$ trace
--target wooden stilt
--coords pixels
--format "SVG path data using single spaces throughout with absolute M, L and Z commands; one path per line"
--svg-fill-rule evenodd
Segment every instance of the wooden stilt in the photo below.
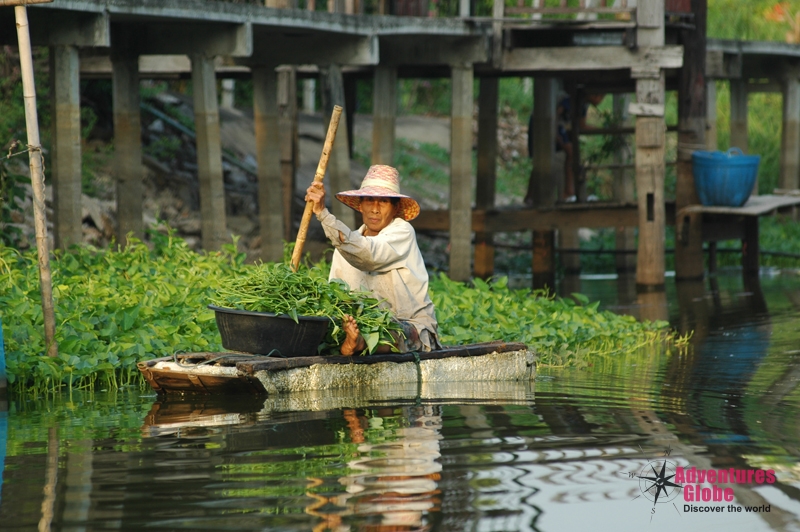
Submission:
M 693 2 L 695 21 L 694 28 L 683 30 L 681 36 L 684 48 L 684 63 L 680 73 L 678 100 L 679 100 L 678 157 L 676 192 L 676 211 L 699 203 L 694 182 L 692 163 L 692 155 L 695 150 L 704 150 L 706 146 L 706 83 L 705 79 L 706 17 L 705 0 L 697 0 Z M 676 278 L 682 279 L 702 278 L 704 273 L 702 242 L 702 215 L 689 218 L 689 224 L 685 227 L 686 237 L 675 244 L 675 264 Z
M 468 280 L 471 274 L 471 206 L 473 193 L 472 174 L 472 123 L 473 101 L 473 65 L 452 65 L 451 70 L 452 96 L 451 121 L 450 204 L 450 238 L 449 275 L 452 279 L 460 281 Z
M 200 54 L 193 54 L 191 58 L 192 68 L 192 81 L 196 136 L 198 171 L 198 177 L 200 189 L 201 227 L 202 246 L 206 250 L 218 250 L 228 239 L 226 235 L 226 214 L 222 162 L 221 142 L 215 73 L 213 58 Z
M 131 232 L 135 238 L 143 238 L 143 190 L 140 105 L 138 67 L 138 57 L 134 55 L 116 57 L 112 54 L 112 83 L 114 114 L 114 150 L 117 199 L 117 243 L 122 246 L 126 246 L 127 236 Z
M 51 93 L 53 102 L 52 137 L 52 161 L 54 228 L 55 246 L 63 249 L 82 241 L 81 170 L 81 134 L 80 111 L 79 59 L 77 46 L 53 46 L 50 50 Z
M 494 207 L 496 189 L 497 165 L 498 91 L 499 85 L 498 78 L 489 78 L 485 77 L 480 79 L 479 90 L 479 100 L 477 162 L 476 209 L 490 209 Z M 473 270 L 475 276 L 486 279 L 494 274 L 494 252 L 493 237 L 491 233 L 480 232 L 475 234 L 475 254 Z
M 298 131 L 296 87 L 296 69 L 292 66 L 282 66 L 277 69 L 277 88 L 278 120 L 280 159 L 280 167 L 282 198 L 283 234 L 284 240 L 289 241 L 294 240 L 295 234 L 293 223 L 295 219 L 296 209 L 294 201 L 296 182 L 296 170 L 298 162 Z
M 397 70 L 395 65 L 379 65 L 375 67 L 374 77 L 373 100 L 373 117 L 372 150 L 371 160 L 372 164 L 378 164 L 393 165 L 394 153 L 397 89 Z
M 283 256 L 283 242 L 284 230 L 282 181 L 281 176 L 281 157 L 277 94 L 278 77 L 274 67 L 264 66 L 252 67 L 254 120 L 258 173 L 258 196 L 261 249 L 261 259 L 266 262 L 282 261 Z
M 782 131 L 780 183 L 779 187 L 783 189 L 792 190 L 800 188 L 800 81 L 798 77 L 800 73 L 795 69 L 791 69 L 785 73 L 783 96 L 783 126 Z
M 559 196 L 559 182 L 564 180 L 563 165 L 556 164 L 555 151 L 557 88 L 556 79 L 541 77 L 535 79 L 533 89 L 533 111 L 530 130 L 533 164 L 526 197 L 526 201 L 536 207 L 553 207 Z M 555 231 L 533 231 L 532 236 L 533 251 L 532 256 L 533 288 L 538 289 L 546 287 L 555 288 Z

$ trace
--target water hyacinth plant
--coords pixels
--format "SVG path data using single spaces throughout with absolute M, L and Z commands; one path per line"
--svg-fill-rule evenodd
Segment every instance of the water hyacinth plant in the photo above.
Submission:
M 4 330 L 7 372 L 12 393 L 33 395 L 54 392 L 64 387 L 96 390 L 146 386 L 136 366 L 140 361 L 181 352 L 222 351 L 220 336 L 209 303 L 221 303 L 219 289 L 226 279 L 246 279 L 262 268 L 284 276 L 287 272 L 276 265 L 248 266 L 232 244 L 217 252 L 193 252 L 182 239 L 153 231 L 150 246 L 133 239 L 126 248 L 117 250 L 81 246 L 55 252 L 52 267 L 59 357 L 46 357 L 35 251 L 21 252 L 0 244 L 0 313 Z M 451 345 L 497 340 L 526 342 L 544 364 L 578 364 L 595 356 L 612 354 L 676 339 L 665 322 L 641 323 L 629 317 L 597 310 L 597 304 L 549 297 L 526 290 L 510 290 L 504 277 L 488 283 L 476 279 L 470 286 L 440 275 L 431 278 L 431 296 L 436 307 L 441 343 Z M 317 285 L 319 293 L 343 291 L 341 285 L 326 285 L 328 264 L 320 263 L 307 268 L 305 275 Z M 350 292 L 353 314 L 372 312 L 376 300 Z M 313 312 L 297 307 L 298 314 Z

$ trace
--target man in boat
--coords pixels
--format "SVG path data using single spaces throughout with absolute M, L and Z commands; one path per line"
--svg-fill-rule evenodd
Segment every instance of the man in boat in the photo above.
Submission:
M 322 183 L 314 182 L 307 190 L 305 200 L 313 202 L 313 211 L 335 249 L 331 265 L 330 278 L 343 280 L 353 289 L 361 289 L 371 292 L 378 300 L 384 300 L 405 334 L 396 336 L 395 349 L 400 352 L 429 351 L 440 347 L 437 337 L 437 323 L 433 304 L 428 294 L 428 275 L 418 246 L 414 229 L 408 222 L 418 216 L 420 208 L 416 200 L 399 192 L 399 172 L 391 166 L 375 165 L 370 167 L 359 189 L 340 192 L 334 197 L 361 214 L 363 223 L 358 230 L 351 230 L 325 208 L 325 189 Z M 346 356 L 362 352 L 367 346 L 354 319 L 346 315 L 342 324 L 347 336 L 339 351 Z M 390 351 L 389 346 L 381 346 L 378 350 Z

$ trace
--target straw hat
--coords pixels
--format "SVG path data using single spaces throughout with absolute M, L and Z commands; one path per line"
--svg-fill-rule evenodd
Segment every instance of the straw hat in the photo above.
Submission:
M 416 200 L 399 192 L 399 173 L 397 169 L 386 165 L 373 165 L 369 169 L 361 184 L 359 189 L 340 192 L 335 195 L 338 200 L 357 211 L 360 211 L 360 197 L 394 197 L 400 199 L 399 215 L 406 221 L 412 220 L 420 214 L 420 207 Z

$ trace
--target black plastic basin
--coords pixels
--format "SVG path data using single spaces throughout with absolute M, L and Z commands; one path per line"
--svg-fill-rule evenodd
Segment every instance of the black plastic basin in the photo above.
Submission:
M 225 308 L 210 305 L 207 307 L 215 312 L 216 321 L 221 337 L 223 347 L 228 350 L 267 355 L 292 357 L 317 355 L 319 346 L 325 337 L 330 319 L 326 317 L 298 316 L 297 324 L 290 316 Z

